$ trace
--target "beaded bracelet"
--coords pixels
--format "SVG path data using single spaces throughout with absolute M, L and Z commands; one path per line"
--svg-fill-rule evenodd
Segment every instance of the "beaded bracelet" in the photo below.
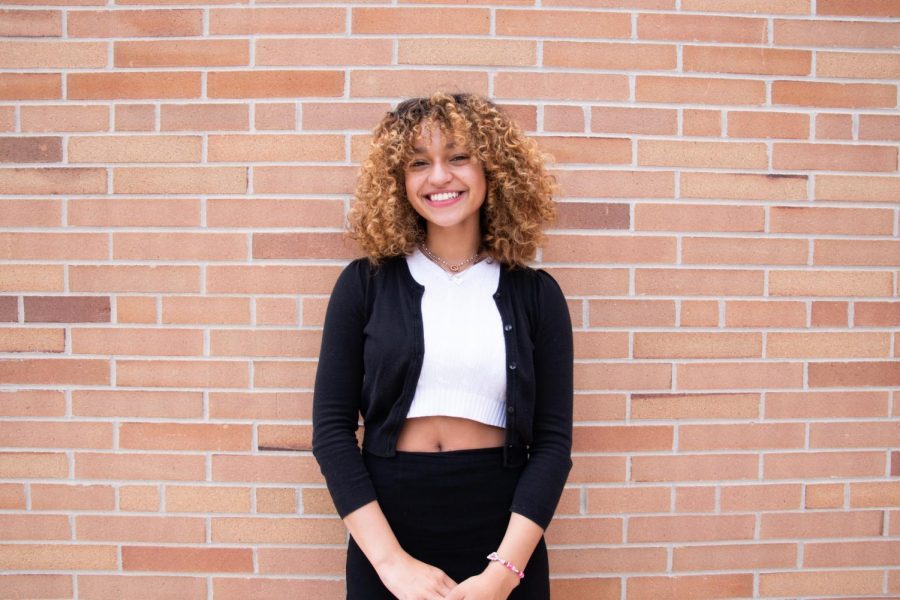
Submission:
M 498 552 L 493 552 L 487 556 L 488 561 L 494 561 L 498 562 L 505 567 L 514 573 L 519 579 L 523 579 L 525 575 L 523 571 L 521 571 L 514 565 L 510 562 L 503 559 L 496 553 Z

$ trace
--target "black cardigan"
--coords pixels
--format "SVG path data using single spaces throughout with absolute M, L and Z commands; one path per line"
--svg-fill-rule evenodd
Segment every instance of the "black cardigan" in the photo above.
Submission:
M 378 456 L 389 457 L 395 453 L 397 439 L 414 394 L 424 355 L 421 299 L 425 289 L 413 279 L 404 257 L 395 257 L 373 268 L 365 258 L 352 261 L 339 276 L 328 305 L 315 385 L 313 409 L 313 450 L 341 518 L 377 498 L 361 456 L 356 436 L 360 412 L 364 423 L 363 449 Z M 504 465 L 524 466 L 510 508 L 546 529 L 554 513 L 571 466 L 573 369 L 572 330 L 567 304 L 557 282 L 543 270 L 502 268 L 498 288 L 494 296 L 503 323 L 507 366 L 507 417 Z

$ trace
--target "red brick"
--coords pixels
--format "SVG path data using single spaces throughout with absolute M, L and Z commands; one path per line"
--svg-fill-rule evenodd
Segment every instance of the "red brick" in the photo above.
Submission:
M 486 94 L 488 89 L 487 73 L 481 72 L 420 70 L 410 71 L 386 70 L 353 70 L 350 74 L 350 97 L 380 97 L 401 95 L 408 96 L 427 95 L 438 89 L 453 92 L 468 91 L 472 93 Z
M 744 598 L 753 596 L 753 574 L 735 574 L 684 576 L 628 577 L 628 596 L 636 598 L 652 598 L 656 600 L 681 600 L 685 598 L 697 599 L 716 598 Z
M 765 479 L 771 480 L 786 479 L 825 479 L 841 477 L 882 477 L 885 469 L 885 452 L 807 452 L 766 454 L 763 459 Z
M 214 8 L 209 11 L 209 30 L 212 35 L 291 34 L 340 33 L 345 32 L 346 12 L 343 8 L 267 8 Z
M 887 272 L 859 271 L 786 271 L 771 271 L 769 281 L 769 294 L 775 296 L 891 296 L 891 274 Z
M 749 47 L 695 46 L 684 46 L 683 51 L 684 72 L 701 72 L 776 75 L 809 75 L 811 70 L 811 61 L 812 55 L 810 51 Z
M 794 358 L 798 357 L 811 358 L 888 358 L 890 350 L 890 336 L 886 333 L 830 333 L 770 332 L 767 339 L 766 356 L 770 358 Z
M 839 327 L 843 328 L 848 327 L 849 319 L 849 302 L 821 301 L 815 301 L 812 303 L 811 320 L 812 327 Z
M 26 507 L 25 492 L 25 488 L 23 484 L 4 483 L 0 485 L 0 509 L 6 510 L 15 509 L 24 510 Z
M 753 515 L 726 516 L 722 515 L 680 516 L 634 516 L 629 519 L 628 543 L 701 541 L 724 540 L 753 539 L 754 519 Z
M 756 479 L 758 458 L 754 455 L 742 454 L 735 455 L 721 454 L 694 455 L 683 454 L 675 456 L 632 456 L 632 481 L 676 482 Z
M 270 66 L 293 66 L 310 65 L 321 66 L 374 65 L 379 66 L 391 63 L 392 49 L 391 39 L 318 38 L 296 39 L 275 38 L 273 39 L 261 39 L 256 42 L 256 64 Z M 410 62 L 401 58 L 399 64 Z M 372 119 L 370 125 L 377 120 Z
M 767 513 L 762 515 L 760 535 L 761 539 L 786 538 L 860 537 L 881 535 L 882 525 L 882 513 L 878 511 L 828 511 L 809 513 Z
M 113 233 L 113 259 L 129 260 L 212 261 L 221 260 L 241 260 L 247 258 L 247 235 L 236 233 L 176 233 L 160 232 L 158 233 Z
M 136 600 L 155 600 L 161 598 L 198 598 L 207 596 L 207 583 L 204 578 L 180 576 L 140 576 L 134 577 L 122 575 L 78 575 L 78 582 L 79 596 L 96 600 L 118 600 L 125 597 Z
M 108 239 L 106 235 L 89 233 L 35 233 L 16 232 L 0 234 L 0 258 L 16 260 L 64 260 L 68 259 L 77 260 L 102 260 L 108 258 Z
M 455 65 L 529 66 L 535 66 L 537 58 L 536 42 L 523 40 L 442 39 L 417 38 L 399 41 L 398 64 Z M 341 46 L 335 50 L 335 63 L 347 63 L 345 42 L 340 40 Z M 382 55 L 390 56 L 390 46 L 387 42 Z M 390 64 L 390 58 L 384 60 L 381 64 Z M 370 64 L 380 64 L 373 60 Z M 374 57 L 378 55 L 368 53 Z
M 636 419 L 743 419 L 756 418 L 759 414 L 760 399 L 758 394 L 661 394 L 657 395 L 633 394 L 631 402 L 631 418 Z
M 191 572 L 253 572 L 252 548 L 224 548 L 204 547 L 188 548 L 182 547 L 122 546 L 122 569 L 126 571 Z
M 336 200 L 247 198 L 247 199 L 211 199 L 207 200 L 207 226 L 215 227 L 340 227 L 343 219 L 343 210 L 342 203 Z
M 68 149 L 69 160 L 73 162 L 86 163 L 177 162 L 199 162 L 201 158 L 201 138 L 197 136 L 161 136 L 152 137 L 144 136 L 92 136 L 88 137 L 74 136 L 69 138 Z
M 800 484 L 751 484 L 736 486 L 726 486 L 721 489 L 720 495 L 721 511 L 726 512 L 750 512 L 779 510 L 783 511 L 801 508 L 802 490 Z M 802 424 L 795 424 L 800 426 L 802 429 Z
M 762 349 L 761 335 L 756 333 L 691 333 L 635 332 L 634 337 L 634 358 L 760 358 Z
M 575 163 L 631 164 L 632 151 L 630 140 L 618 138 L 604 138 L 567 136 L 563 137 L 551 136 L 534 137 L 538 142 L 540 149 L 551 156 L 553 164 Z
M 673 428 L 665 426 L 577 426 L 574 430 L 573 450 L 577 452 L 621 452 L 664 451 L 671 450 L 673 446 Z
M 70 540 L 72 535 L 68 517 L 64 515 L 7 514 L 0 515 L 0 537 L 4 540 Z
M 26 571 L 48 570 L 59 571 L 90 570 L 111 570 L 117 567 L 117 550 L 115 545 L 34 544 L 9 544 L 0 546 L 0 569 Z
M 254 120 L 257 130 L 293 130 L 297 128 L 297 107 L 295 103 L 291 102 L 279 103 L 281 102 L 275 102 L 263 104 L 257 103 L 254 115 Z
M 900 179 L 892 177 L 857 176 L 825 175 L 816 175 L 816 200 L 852 200 L 878 202 L 895 202 L 898 194 L 900 194 Z
M 723 124 L 721 111 L 716 110 L 694 109 L 683 109 L 682 126 L 684 136 L 696 136 L 719 137 L 722 135 L 722 126 Z
M 507 36 L 590 38 L 628 38 L 631 34 L 631 19 L 628 13 L 566 11 L 546 10 L 539 11 L 529 10 L 497 10 L 496 15 L 496 35 Z
M 669 488 L 660 486 L 645 487 L 620 488 L 590 488 L 587 492 L 587 513 L 603 514 L 668 512 L 671 505 L 671 494 Z
M 61 99 L 62 89 L 61 78 L 59 74 L 47 73 L 1 73 L 0 78 L 0 100 L 44 100 Z
M 184 387 L 215 387 L 222 388 L 248 386 L 249 375 L 246 361 L 202 361 L 120 360 L 117 363 L 117 383 L 121 386 Z
M 684 451 L 736 450 L 790 448 L 803 448 L 805 429 L 803 424 L 786 424 L 682 425 L 679 434 L 678 449 Z
M 89 99 L 98 100 L 102 99 L 181 98 L 199 98 L 201 86 L 200 73 L 180 72 L 98 73 L 69 73 L 67 77 L 67 99 Z
M 591 110 L 591 128 L 592 132 L 662 135 L 674 135 L 677 131 L 677 111 L 670 109 L 619 107 L 600 107 L 594 106 Z M 545 107 L 545 128 L 548 118 L 548 110 L 552 107 Z
M 0 351 L 12 353 L 17 352 L 47 352 L 60 353 L 65 350 L 65 330 L 61 328 L 43 328 L 31 327 L 27 328 L 17 327 L 0 327 Z
M 297 512 L 297 497 L 295 489 L 285 488 L 257 488 L 256 499 L 256 509 L 257 513 L 283 514 L 291 514 Z
M 803 208 L 799 207 L 771 207 L 770 212 L 770 231 L 777 233 L 805 233 L 867 235 L 890 235 L 893 231 L 893 216 L 892 211 L 884 209 Z
M 777 362 L 744 362 L 740 363 L 698 363 L 678 364 L 677 369 L 677 379 L 679 388 L 686 390 L 721 389 L 798 388 L 803 385 L 803 364 L 798 362 L 791 363 Z
M 336 71 L 309 71 L 268 70 L 264 71 L 212 71 L 208 73 L 208 97 L 213 98 L 291 98 L 305 96 L 340 96 L 343 91 L 343 73 Z
M 839 16 L 896 17 L 898 13 L 896 4 L 890 0 L 818 0 L 816 6 L 816 14 L 820 15 Z
M 0 10 L 0 35 L 14 37 L 57 37 L 62 35 L 62 11 L 54 10 L 11 10 Z
M 816 139 L 843 140 L 851 140 L 853 137 L 853 129 L 852 116 L 848 114 L 820 114 L 816 115 L 815 126 Z
M 226 104 L 207 103 L 203 104 L 163 104 L 160 108 L 160 127 L 162 131 L 225 131 L 229 130 L 246 131 L 249 127 L 248 106 L 240 104 Z
M 5 41 L 0 43 L 0 67 L 7 68 L 34 69 L 56 68 L 60 69 L 77 68 L 102 68 L 107 66 L 107 47 L 106 43 L 92 42 Z
M 24 296 L 24 322 L 46 322 L 67 323 L 90 322 L 110 322 L 110 307 L 109 296 Z
M 797 557 L 797 546 L 793 544 L 767 543 L 769 544 L 732 544 L 707 546 L 697 545 L 678 547 L 674 548 L 673 563 L 673 570 L 678 571 L 737 570 L 758 569 L 790 568 L 796 565 Z
M 887 108 L 895 106 L 897 101 L 897 91 L 896 86 L 884 84 L 848 84 L 817 82 L 785 81 L 777 81 L 772 83 L 772 104 L 784 104 L 797 106 L 871 108 Z
M 855 387 L 859 386 L 872 387 L 887 387 L 900 385 L 900 362 L 879 361 L 861 362 L 832 362 L 810 363 L 809 368 L 809 387 Z
M 127 265 L 107 266 L 95 265 L 71 265 L 69 269 L 69 281 L 71 290 L 78 292 L 195 292 L 199 291 L 199 268 L 191 266 L 175 266 L 155 267 L 140 265 Z
M 685 198 L 718 198 L 747 200 L 751 199 L 772 200 L 807 200 L 807 175 L 770 175 L 723 173 L 699 173 L 681 172 L 680 177 L 680 186 L 681 196 Z
M 0 226 L 12 228 L 21 227 L 55 227 L 61 225 L 61 202 L 57 200 L 37 200 L 33 199 L 23 200 L 15 200 L 9 199 L 0 204 Z
M 61 138 L 57 137 L 0 137 L 0 163 L 45 163 L 60 162 L 62 158 Z
M 344 541 L 347 530 L 339 519 L 306 519 L 298 517 L 270 518 L 226 517 L 213 517 L 212 522 L 212 542 L 238 543 L 315 544 L 338 544 Z
M 114 130 L 119 131 L 150 132 L 156 130 L 156 107 L 149 104 L 117 104 L 114 108 L 115 119 Z
M 355 186 L 356 169 L 342 166 L 326 167 L 298 166 L 257 166 L 253 168 L 254 178 L 254 191 L 258 193 L 273 194 L 289 193 L 294 194 L 300 193 L 313 194 L 351 194 Z
M 589 306 L 591 327 L 600 327 L 609 326 L 616 327 L 639 326 L 675 326 L 675 307 L 674 302 L 666 300 L 636 300 L 591 300 Z
M 113 432 L 109 423 L 56 422 L 40 421 L 10 421 L 0 423 L 0 445 L 10 447 L 79 448 L 108 449 L 112 447 L 113 439 Z
M 629 206 L 624 204 L 577 202 L 571 202 L 558 203 L 556 227 L 562 229 L 629 229 Z
M 162 303 L 162 323 L 192 324 L 250 324 L 250 302 L 248 298 L 236 297 L 177 296 L 176 296 L 165 296 Z
M 0 477 L 7 479 L 40 478 L 52 478 L 56 479 L 68 477 L 69 470 L 67 457 L 65 453 L 17 452 L 2 452 L 0 456 Z
M 179 9 L 177 10 L 161 10 L 71 11 L 67 19 L 67 34 L 72 37 L 150 37 L 173 36 L 197 36 L 203 33 L 203 14 L 201 10 L 193 9 Z
M 337 130 L 352 129 L 369 131 L 372 127 L 390 108 L 389 104 L 379 103 L 351 103 L 335 102 L 323 103 L 311 102 L 302 104 L 303 122 L 303 129 L 308 130 Z
M 75 478 L 80 479 L 158 480 L 175 480 L 200 481 L 204 480 L 204 457 L 199 455 L 153 454 L 135 454 L 86 453 L 76 453 L 75 462 Z
M 766 399 L 766 417 L 770 419 L 788 418 L 794 419 L 850 418 L 888 417 L 888 399 L 886 392 L 841 391 L 837 392 L 768 392 Z
M 710 269 L 662 269 L 638 268 L 635 274 L 635 287 L 637 294 L 668 295 L 709 295 L 713 296 L 730 295 L 761 295 L 763 287 L 763 275 L 762 271 Z
M 550 41 L 545 41 L 544 46 L 542 65 L 546 67 L 611 70 L 652 70 L 656 71 L 673 70 L 677 67 L 677 56 L 676 47 L 672 45 L 650 44 Z M 543 17 L 533 21 L 543 27 L 546 23 Z M 592 17 L 588 22 L 593 23 L 598 19 Z
M 68 598 L 73 597 L 72 576 L 68 574 L 8 574 L 0 576 L 0 587 L 9 598 L 32 598 L 37 599 Z
M 888 146 L 876 146 L 827 144 L 821 143 L 813 144 L 774 143 L 772 159 L 774 168 L 789 170 L 800 169 L 807 170 L 891 171 L 896 171 L 898 159 L 897 148 Z
M 681 513 L 690 513 L 711 512 L 715 510 L 716 498 L 716 491 L 714 487 L 710 486 L 681 486 L 675 489 L 675 511 Z
M 805 114 L 778 112 L 730 111 L 728 115 L 728 136 L 733 137 L 756 138 L 782 138 L 805 139 L 809 137 L 809 116 Z
M 219 161 L 234 162 L 248 162 L 325 161 L 338 161 L 344 159 L 344 140 L 342 136 L 332 135 L 210 135 L 208 142 L 208 161 L 213 162 Z
M 210 341 L 210 356 L 279 356 L 317 358 L 321 342 L 321 334 L 317 331 L 275 330 L 231 330 L 212 331 Z
M 843 508 L 845 504 L 845 484 L 805 484 L 805 504 L 804 508 L 809 509 L 838 508 Z
M 33 359 L 5 360 L 0 361 L 0 379 L 6 383 L 35 384 L 62 384 L 109 385 L 109 360 L 51 358 Z
M 637 102 L 684 103 L 690 103 L 720 105 L 762 105 L 765 101 L 765 85 L 763 81 L 740 79 L 715 79 L 692 77 L 677 77 L 638 75 L 636 79 L 635 95 Z
M 284 360 L 271 361 L 257 360 L 253 363 L 255 386 L 259 388 L 313 388 L 315 377 L 315 363 L 303 360 L 292 361 Z
M 765 145 L 760 143 L 712 142 L 641 140 L 638 143 L 638 161 L 639 165 L 660 166 L 680 166 L 710 168 L 765 168 L 768 163 L 768 154 Z
M 857 542 L 843 541 L 839 543 L 808 543 L 804 545 L 804 565 L 815 568 L 828 567 L 892 566 L 896 562 L 894 558 L 900 553 L 900 541 L 871 541 Z
M 854 324 L 857 326 L 900 326 L 900 302 L 854 302 Z
M 114 169 L 113 184 L 115 194 L 203 194 L 246 193 L 248 184 L 248 169 L 244 167 L 123 167 Z
M 604 578 L 593 576 L 584 578 L 559 578 L 551 580 L 550 589 L 552 597 L 569 598 L 592 598 L 600 600 L 615 600 L 621 598 L 621 578 L 608 577 Z M 574 2 L 578 0 L 563 0 L 567 2 Z
M 351 31 L 355 34 L 485 34 L 489 33 L 490 21 L 489 11 L 485 9 L 461 8 L 355 8 L 352 15 Z

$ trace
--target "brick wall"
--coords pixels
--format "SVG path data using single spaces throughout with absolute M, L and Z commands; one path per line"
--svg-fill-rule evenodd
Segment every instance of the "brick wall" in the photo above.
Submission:
M 900 327 L 899 5 L 893 0 L 419 0 L 303 0 L 248 4 L 195 0 L 10 0 L 0 10 L 0 558 L 0 596 L 38 598 L 340 598 L 344 535 L 310 453 L 310 395 L 325 303 L 335 276 L 355 251 L 341 241 L 342 223 L 368 132 L 392 101 L 444 87 L 498 98 L 553 156 L 561 193 L 560 218 L 539 261 L 560 281 L 571 303 L 577 352 L 575 466 L 549 535 L 555 599 L 849 596 L 900 596 Z

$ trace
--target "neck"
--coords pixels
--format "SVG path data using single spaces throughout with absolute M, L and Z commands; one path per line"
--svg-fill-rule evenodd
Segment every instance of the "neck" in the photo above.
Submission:
M 481 244 L 480 229 L 462 228 L 449 229 L 429 227 L 426 233 L 425 243 L 430 250 L 449 263 L 457 263 L 467 259 L 477 252 Z

